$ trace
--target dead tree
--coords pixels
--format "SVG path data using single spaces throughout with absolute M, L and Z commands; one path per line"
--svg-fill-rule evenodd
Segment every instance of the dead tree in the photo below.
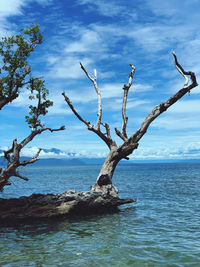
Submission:
M 196 77 L 194 73 L 190 71 L 185 71 L 182 67 L 178 62 L 177 57 L 173 51 L 174 62 L 177 69 L 180 73 L 185 79 L 184 87 L 181 89 L 167 100 L 154 107 L 150 113 L 146 117 L 138 129 L 129 137 L 127 135 L 127 131 L 126 131 L 128 119 L 126 115 L 126 110 L 127 98 L 129 90 L 132 84 L 133 78 L 135 71 L 135 67 L 130 64 L 131 70 L 128 83 L 123 86 L 124 95 L 123 99 L 122 110 L 122 127 L 121 131 L 116 128 L 115 129 L 116 134 L 123 140 L 123 145 L 118 146 L 115 140 L 111 137 L 110 128 L 107 123 L 103 123 L 101 119 L 102 115 L 101 95 L 97 85 L 97 73 L 95 69 L 94 74 L 94 78 L 91 77 L 81 63 L 81 67 L 84 72 L 89 79 L 93 84 L 98 97 L 98 105 L 97 122 L 95 127 L 89 122 L 81 117 L 81 116 L 76 110 L 70 100 L 63 91 L 62 93 L 68 105 L 77 118 L 81 121 L 87 126 L 88 130 L 93 132 L 99 136 L 106 144 L 110 151 L 107 157 L 104 162 L 99 174 L 97 178 L 96 185 L 93 186 L 92 189 L 97 191 L 101 189 L 104 185 L 112 184 L 112 178 L 116 167 L 119 161 L 123 159 L 128 159 L 128 157 L 134 150 L 138 148 L 139 142 L 144 135 L 148 129 L 151 123 L 160 115 L 187 93 L 198 85 L 196 79 Z M 106 132 L 105 134 L 101 129 L 102 126 Z
M 64 92 L 63 95 L 67 103 L 77 118 L 85 124 L 89 130 L 97 134 L 106 144 L 110 151 L 103 165 L 97 178 L 96 184 L 92 186 L 90 191 L 82 192 L 79 193 L 74 190 L 69 190 L 61 194 L 34 194 L 28 197 L 21 197 L 17 199 L 0 199 L 0 222 L 11 222 L 15 217 L 15 220 L 39 219 L 44 218 L 51 218 L 59 216 L 66 216 L 88 214 L 102 212 L 109 212 L 115 210 L 120 205 L 136 202 L 136 199 L 120 199 L 118 195 L 118 191 L 112 183 L 112 179 L 115 168 L 120 160 L 125 159 L 137 148 L 140 140 L 146 132 L 152 121 L 165 111 L 178 100 L 197 85 L 195 74 L 189 71 L 187 73 L 178 62 L 175 53 L 173 53 L 176 68 L 185 79 L 185 84 L 180 90 L 166 101 L 156 106 L 146 117 L 139 128 L 129 138 L 126 131 L 128 119 L 126 115 L 126 107 L 128 92 L 132 84 L 135 68 L 131 65 L 131 70 L 128 83 L 123 86 L 124 93 L 122 109 L 122 130 L 115 129 L 116 134 L 123 140 L 123 144 L 118 146 L 111 136 L 109 124 L 102 122 L 102 116 L 101 95 L 97 85 L 97 74 L 95 70 L 94 75 L 94 79 L 90 76 L 81 63 L 81 67 L 87 76 L 92 82 L 98 96 L 98 110 L 96 127 L 94 126 L 80 115 L 76 110 Z M 40 122 L 38 122 L 37 129 L 33 127 L 32 133 L 19 144 L 14 140 L 12 149 L 4 153 L 8 161 L 8 167 L 12 164 L 8 154 L 12 152 L 16 159 L 12 170 L 15 172 L 16 163 L 19 164 L 19 158 L 18 153 L 23 145 L 29 142 L 35 136 L 43 131 L 47 130 L 54 131 L 63 129 L 55 129 L 43 128 Z M 38 153 L 31 161 L 37 160 Z M 20 164 L 26 166 L 26 160 Z M 101 126 L 105 129 L 106 133 L 101 130 Z M 187 75 L 190 79 L 190 85 Z
M 13 176 L 17 177 L 26 181 L 29 179 L 18 172 L 17 168 L 21 166 L 25 166 L 33 163 L 38 160 L 39 152 L 40 154 L 41 149 L 39 149 L 35 156 L 29 160 L 20 161 L 20 153 L 23 148 L 29 143 L 38 135 L 46 131 L 53 132 L 63 130 L 65 129 L 64 125 L 56 129 L 48 128 L 41 124 L 39 117 L 42 115 L 44 116 L 48 112 L 47 108 L 53 105 L 53 102 L 47 99 L 48 91 L 44 86 L 44 81 L 38 79 L 33 79 L 30 85 L 30 88 L 32 95 L 28 98 L 33 99 L 37 98 L 37 105 L 35 106 L 30 105 L 30 109 L 29 116 L 26 116 L 26 120 L 29 125 L 31 129 L 31 133 L 18 144 L 17 139 L 13 140 L 13 143 L 11 148 L 4 152 L 4 157 L 7 161 L 7 165 L 4 169 L 0 169 L 0 191 L 2 191 L 5 185 L 11 185 L 9 178 Z M 36 92 L 36 96 L 34 96 L 34 92 Z

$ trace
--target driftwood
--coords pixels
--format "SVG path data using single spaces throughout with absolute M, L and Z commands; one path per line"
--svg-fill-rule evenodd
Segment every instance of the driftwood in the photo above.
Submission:
M 120 205 L 131 203 L 135 202 L 135 199 L 120 199 L 118 196 L 118 190 L 111 184 L 106 185 L 102 185 L 101 187 L 97 185 L 91 187 L 91 190 L 89 191 L 79 193 L 74 190 L 70 190 L 59 194 L 34 194 L 28 197 L 24 197 L 8 199 L 4 199 L 0 198 L 0 223 L 8 222 L 13 223 L 20 220 L 24 220 L 43 219 L 50 218 L 65 217 L 75 215 L 82 215 L 91 214 L 114 211 Z

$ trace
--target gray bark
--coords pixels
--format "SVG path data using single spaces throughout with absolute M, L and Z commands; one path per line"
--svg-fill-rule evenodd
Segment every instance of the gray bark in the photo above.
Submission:
M 5 222 L 6 224 L 11 223 L 15 223 L 16 221 L 23 220 L 42 219 L 62 217 L 66 217 L 76 215 L 83 215 L 95 213 L 108 212 L 114 210 L 116 211 L 118 206 L 125 204 L 132 203 L 136 201 L 135 199 L 121 199 L 118 197 L 118 193 L 116 189 L 113 185 L 106 185 L 101 187 L 95 186 L 92 187 L 91 191 L 88 191 L 79 193 L 73 190 L 67 191 L 61 194 L 34 194 L 29 197 L 23 197 L 11 199 L 0 199 L 0 224 Z

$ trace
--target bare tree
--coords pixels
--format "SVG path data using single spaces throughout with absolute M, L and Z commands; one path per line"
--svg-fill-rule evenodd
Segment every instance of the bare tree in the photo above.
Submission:
M 9 185 L 11 184 L 9 180 L 10 176 L 14 176 L 28 181 L 28 178 L 19 173 L 18 167 L 27 165 L 33 163 L 38 160 L 39 152 L 40 154 L 41 148 L 32 159 L 28 160 L 20 161 L 20 154 L 21 150 L 37 136 L 43 132 L 48 131 L 53 132 L 63 130 L 66 128 L 62 125 L 60 128 L 54 129 L 43 126 L 39 118 L 42 114 L 44 116 L 48 112 L 47 108 L 53 105 L 53 102 L 47 99 L 48 91 L 44 85 L 44 81 L 38 79 L 34 79 L 30 85 L 32 95 L 28 98 L 33 99 L 37 98 L 37 102 L 36 106 L 30 105 L 30 109 L 29 116 L 26 116 L 26 121 L 31 129 L 31 133 L 26 137 L 18 144 L 17 139 L 13 140 L 13 143 L 11 148 L 4 152 L 4 157 L 7 161 L 7 165 L 4 169 L 0 169 L 0 191 L 2 191 L 5 185 Z M 36 91 L 36 96 L 33 95 Z
M 176 68 L 185 79 L 185 84 L 180 90 L 166 101 L 154 107 L 150 113 L 146 117 L 138 129 L 129 138 L 126 131 L 128 119 L 126 115 L 126 106 L 129 89 L 130 89 L 135 71 L 135 67 L 130 64 L 131 70 L 128 83 L 123 86 L 124 94 L 122 108 L 122 126 L 121 130 L 115 129 L 116 134 L 123 140 L 123 144 L 119 146 L 111 136 L 109 124 L 102 122 L 102 114 L 101 95 L 97 83 L 97 73 L 95 69 L 94 74 L 94 79 L 90 76 L 81 63 L 81 67 L 87 76 L 93 84 L 98 97 L 98 106 L 97 121 L 95 126 L 83 118 L 76 110 L 63 91 L 63 95 L 67 103 L 77 118 L 87 126 L 88 130 L 97 134 L 106 144 L 110 151 L 103 165 L 97 178 L 96 184 L 92 186 L 90 191 L 80 192 L 73 190 L 69 190 L 60 194 L 34 194 L 29 197 L 25 197 L 17 199 L 0 199 L 0 222 L 11 220 L 14 216 L 16 220 L 39 218 L 51 218 L 59 216 L 66 216 L 96 213 L 101 212 L 107 212 L 115 210 L 120 205 L 136 202 L 136 199 L 120 199 L 118 195 L 118 191 L 112 183 L 112 179 L 115 168 L 120 160 L 125 159 L 137 148 L 140 140 L 146 132 L 152 121 L 165 111 L 178 100 L 197 85 L 195 74 L 192 72 L 186 72 L 178 62 L 175 53 L 173 52 L 174 59 Z M 37 135 L 46 130 L 54 131 L 63 129 L 63 127 L 56 129 L 44 128 L 38 120 L 38 114 L 37 109 L 31 107 L 33 117 L 27 117 L 27 122 L 30 123 L 32 130 L 31 134 L 20 143 L 18 145 L 16 140 L 13 141 L 13 145 L 11 149 L 5 152 L 5 157 L 8 162 L 8 167 L 2 174 L 0 178 L 4 184 L 8 182 L 8 178 L 10 174 L 26 179 L 16 172 L 16 166 L 23 166 L 37 160 L 39 152 L 29 161 L 19 161 L 19 153 L 22 148 Z M 10 152 L 13 156 L 12 161 L 10 158 Z
M 94 74 L 94 79 L 90 76 L 82 64 L 80 63 L 82 69 L 86 75 L 93 84 L 96 92 L 98 96 L 98 107 L 97 122 L 95 127 L 89 122 L 81 117 L 81 116 L 76 110 L 69 99 L 63 91 L 62 95 L 64 96 L 65 100 L 77 118 L 81 121 L 87 126 L 88 130 L 95 133 L 105 142 L 108 147 L 110 151 L 103 164 L 99 174 L 97 178 L 96 185 L 92 188 L 97 189 L 104 185 L 111 184 L 114 171 L 119 161 L 123 159 L 128 159 L 128 157 L 134 150 L 138 148 L 139 142 L 140 140 L 146 132 L 151 123 L 161 114 L 165 111 L 172 105 L 192 89 L 198 85 L 196 79 L 195 74 L 190 71 L 185 71 L 182 67 L 178 62 L 177 57 L 173 51 L 174 62 L 177 69 L 180 73 L 185 79 L 184 87 L 181 89 L 167 100 L 154 107 L 150 113 L 146 117 L 138 129 L 129 137 L 127 135 L 127 131 L 126 131 L 128 119 L 126 115 L 126 110 L 127 98 L 129 90 L 132 84 L 133 78 L 135 71 L 135 67 L 130 64 L 131 70 L 128 83 L 123 86 L 124 95 L 123 99 L 122 110 L 122 127 L 121 131 L 116 128 L 115 129 L 116 134 L 123 140 L 123 145 L 118 146 L 114 139 L 111 137 L 110 128 L 107 123 L 103 123 L 101 119 L 102 115 L 101 96 L 100 92 L 97 85 L 97 73 L 95 69 Z M 106 134 L 101 129 L 101 127 L 104 127 Z

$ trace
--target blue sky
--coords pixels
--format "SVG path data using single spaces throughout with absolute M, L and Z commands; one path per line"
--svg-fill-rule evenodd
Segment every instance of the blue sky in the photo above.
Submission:
M 56 154 L 47 150 L 41 152 L 41 157 L 66 157 L 68 152 L 74 152 L 76 156 L 95 157 L 107 156 L 108 151 L 106 145 L 93 133 L 88 131 L 85 126 L 74 116 L 64 101 L 61 94 L 64 90 L 81 115 L 90 122 L 96 123 L 97 113 L 97 97 L 91 83 L 80 68 L 80 60 L 90 74 L 93 75 L 93 69 L 97 69 L 98 83 L 102 95 L 103 115 L 102 121 L 109 123 L 111 128 L 121 127 L 122 85 L 127 82 L 130 70 L 129 63 L 133 64 L 136 68 L 133 85 L 129 93 L 127 112 L 129 119 L 127 128 L 129 135 L 137 129 L 149 111 L 156 105 L 165 100 L 183 86 L 184 80 L 174 67 L 171 51 L 174 49 L 183 68 L 196 72 L 197 80 L 200 74 L 200 32 L 199 28 L 200 14 L 200 0 L 168 0 L 164 1 L 152 0 L 117 1 L 95 0 L 59 0 L 1 0 L 0 11 L 0 36 L 15 34 L 32 23 L 38 23 L 44 36 L 44 41 L 30 59 L 34 74 L 44 78 L 54 104 L 46 117 L 42 119 L 46 126 L 55 127 L 66 125 L 66 131 L 52 134 L 48 133 L 39 136 L 23 151 L 23 155 L 33 156 L 38 147 L 49 149 L 54 147 L 62 151 Z M 137 159 L 200 158 L 200 88 L 196 87 L 191 93 L 183 98 L 155 121 L 141 141 L 139 147 L 131 157 Z M 30 131 L 24 118 L 28 111 L 29 102 L 27 92 L 23 91 L 20 97 L 1 111 L 0 116 L 0 150 L 10 146 L 14 138 L 23 139 Z M 116 137 L 116 141 L 120 144 L 120 140 Z

